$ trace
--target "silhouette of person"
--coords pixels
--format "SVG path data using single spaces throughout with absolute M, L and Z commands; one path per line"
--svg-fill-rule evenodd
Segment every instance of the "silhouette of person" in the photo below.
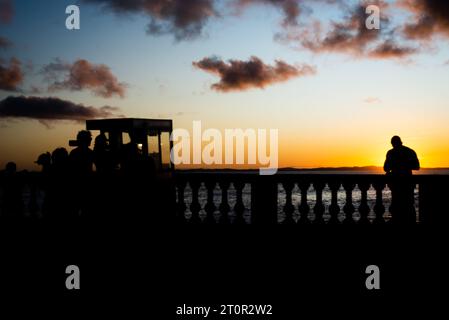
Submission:
M 137 140 L 137 134 L 134 132 L 129 132 L 130 142 L 124 145 L 121 158 L 121 170 L 127 175 L 135 175 L 135 174 L 139 175 L 141 172 L 141 166 L 143 158 L 141 150 L 139 148 Z
M 384 170 L 392 179 L 389 184 L 392 194 L 392 201 L 391 205 L 392 221 L 399 224 L 412 224 L 416 222 L 416 214 L 414 206 L 414 192 L 415 184 L 411 181 L 412 171 L 420 169 L 420 164 L 415 151 L 403 145 L 401 138 L 398 136 L 392 136 L 391 143 L 394 148 L 387 152 L 386 159 L 384 165 Z
M 92 178 L 94 158 L 94 153 L 90 148 L 92 138 L 91 131 L 83 130 L 78 132 L 76 141 L 77 147 L 71 151 L 69 157 L 70 171 L 73 191 L 71 193 L 73 198 L 72 205 L 73 205 L 70 216 L 74 218 L 81 214 L 82 215 L 86 214 L 89 210 L 91 206 L 91 200 Z
M 42 166 L 42 173 L 46 174 L 50 171 L 51 163 L 51 154 L 48 152 L 44 153 L 42 153 L 35 162 L 37 164 L 41 166 Z
M 61 147 L 62 148 L 57 148 L 53 151 L 51 156 L 52 158 L 52 163 L 51 170 L 49 170 L 53 173 L 65 173 L 68 171 L 69 161 L 69 156 L 68 152 L 65 148 Z
M 104 133 L 100 133 L 95 139 L 94 152 L 94 161 L 97 172 L 101 174 L 107 173 L 111 173 L 114 169 L 115 165 L 114 164 L 114 160 L 112 156 L 112 152 L 110 151 L 107 137 Z
M 420 170 L 420 165 L 415 151 L 403 145 L 400 136 L 392 136 L 391 143 L 394 148 L 387 152 L 386 160 L 384 164 L 384 171 L 388 174 L 395 176 L 408 176 L 412 175 L 412 170 Z
M 150 212 L 154 210 L 156 197 L 155 190 L 156 190 L 155 179 L 156 172 L 153 159 L 144 153 L 140 144 L 143 144 L 143 139 L 146 139 L 146 133 L 142 131 L 129 131 L 130 142 L 123 146 L 121 157 L 121 172 L 123 176 L 123 184 L 124 189 L 122 192 L 123 198 L 123 210 L 127 212 L 127 217 L 131 220 L 136 220 L 143 221 L 150 218 Z
M 69 161 L 69 156 L 67 150 L 64 148 L 57 148 L 51 153 L 52 161 L 48 180 L 48 186 L 46 196 L 46 209 L 43 216 L 53 219 L 60 219 L 67 212 L 70 192 L 68 185 Z
M 117 192 L 117 183 L 118 183 L 115 170 L 116 164 L 116 160 L 113 153 L 110 148 L 108 139 L 102 131 L 95 139 L 94 152 L 94 162 L 96 170 L 96 178 L 94 182 L 94 191 L 92 199 L 92 211 L 91 220 L 101 221 L 104 219 L 110 219 L 114 217 L 118 206 L 117 204 L 121 196 L 121 194 Z
M 49 176 L 51 168 L 51 154 L 48 152 L 39 155 L 37 160 L 34 162 L 38 165 L 41 166 L 41 174 L 37 180 L 36 182 L 40 189 L 44 191 L 45 194 L 42 205 L 42 213 L 45 215 L 48 210 L 48 201 L 49 199 L 47 194 L 48 190 Z
M 69 157 L 71 168 L 75 174 L 88 175 L 93 171 L 94 154 L 90 147 L 92 140 L 92 136 L 90 132 L 91 131 L 83 130 L 78 132 L 76 142 L 77 140 L 77 147 L 71 151 Z
M 17 167 L 14 162 L 10 162 L 6 164 L 4 175 L 3 195 L 3 199 L 2 216 L 8 219 L 16 219 L 22 217 L 24 209 L 24 206 L 22 196 L 22 183 L 17 173 Z

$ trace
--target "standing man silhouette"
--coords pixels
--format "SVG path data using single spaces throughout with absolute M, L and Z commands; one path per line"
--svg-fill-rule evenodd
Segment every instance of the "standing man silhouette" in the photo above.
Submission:
M 69 159 L 71 183 L 73 190 L 71 193 L 73 198 L 72 205 L 73 203 L 72 209 L 68 218 L 76 218 L 81 215 L 86 216 L 91 207 L 92 189 L 92 178 L 94 158 L 94 153 L 90 148 L 92 140 L 92 136 L 90 131 L 83 130 L 78 132 L 76 143 L 77 147 L 70 152 Z
M 411 181 L 412 171 L 420 169 L 419 161 L 415 151 L 408 147 L 404 146 L 399 136 L 392 136 L 391 143 L 394 148 L 387 152 L 386 159 L 384 165 L 384 170 L 386 174 L 392 177 L 391 183 L 389 185 L 392 192 L 392 202 L 391 207 L 392 219 L 394 223 L 403 224 L 412 224 L 416 222 L 416 214 L 414 206 L 414 192 L 415 184 Z

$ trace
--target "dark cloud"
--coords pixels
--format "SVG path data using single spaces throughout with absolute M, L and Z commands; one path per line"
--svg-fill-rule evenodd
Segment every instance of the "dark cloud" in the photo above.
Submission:
M 149 23 L 146 31 L 151 34 L 173 34 L 177 40 L 191 39 L 200 36 L 203 32 L 204 26 L 210 19 L 229 14 L 228 8 L 237 8 L 238 12 L 248 7 L 256 5 L 265 5 L 281 10 L 283 15 L 283 21 L 282 25 L 285 27 L 298 25 L 298 19 L 304 8 L 304 3 L 314 3 L 318 2 L 327 3 L 341 3 L 345 0 L 227 0 L 223 1 L 217 0 L 131 0 L 127 1 L 121 0 L 82 0 L 85 2 L 98 5 L 103 8 L 122 15 L 133 14 L 143 14 L 149 17 Z
M 0 102 L 0 119 L 33 119 L 38 120 L 44 123 L 61 120 L 79 121 L 83 121 L 87 119 L 100 118 L 106 118 L 116 116 L 119 116 L 114 113 L 119 109 L 107 106 L 100 108 L 96 108 L 73 103 L 74 102 L 51 97 L 34 97 L 16 96 L 18 97 L 9 96 Z
M 146 31 L 151 34 L 164 34 L 168 33 L 173 34 L 177 40 L 194 38 L 202 34 L 203 27 L 210 18 L 218 15 L 214 7 L 214 0 L 115 0 L 83 0 L 85 2 L 97 4 L 104 8 L 112 11 L 118 14 L 144 14 L 151 18 Z
M 14 12 L 13 4 L 12 0 L 0 0 L 0 23 L 4 23 L 5 24 L 11 22 Z
M 406 9 L 413 13 L 414 17 L 414 22 L 406 24 L 403 30 L 405 36 L 410 39 L 422 39 L 427 40 L 431 39 L 433 35 L 438 34 L 449 37 L 449 2 L 445 0 L 401 0 L 400 3 Z
M 304 37 L 301 41 L 302 46 L 312 51 L 317 52 L 327 51 L 328 52 L 346 52 L 356 54 L 362 54 L 368 46 L 379 39 L 381 35 L 380 30 L 366 28 L 366 20 L 368 16 L 365 11 L 367 4 L 363 3 L 358 4 L 347 12 L 347 16 L 343 22 L 332 22 L 331 27 L 324 37 L 321 37 L 321 24 L 315 24 L 313 28 L 313 37 Z M 385 25 L 389 21 L 384 17 L 381 18 L 381 23 Z M 380 5 L 383 3 L 376 3 Z
M 276 60 L 274 66 L 268 65 L 264 63 L 258 58 L 253 56 L 247 61 L 235 60 L 231 60 L 227 63 L 217 58 L 205 58 L 197 62 L 192 62 L 195 67 L 216 75 L 220 77 L 220 81 L 210 87 L 215 90 L 224 92 L 242 90 L 253 88 L 263 88 L 268 85 L 289 80 L 291 78 L 314 74 L 316 71 L 314 67 L 308 65 L 294 66 L 280 60 Z
M 108 66 L 101 64 L 95 65 L 86 60 L 81 59 L 74 62 L 73 64 L 64 62 L 58 59 L 53 62 L 44 66 L 41 72 L 50 83 L 49 88 L 50 91 L 61 90 L 66 90 L 79 91 L 85 89 L 91 90 L 95 94 L 107 98 L 117 95 L 117 96 L 124 97 L 126 89 L 126 85 L 124 83 L 120 83 L 117 78 L 113 75 Z
M 6 38 L 0 36 L 0 50 L 5 49 L 6 49 L 12 46 L 12 43 Z
M 356 56 L 377 59 L 402 58 L 418 52 L 416 48 L 409 45 L 405 45 L 399 44 L 400 40 L 397 34 L 396 28 L 391 27 L 391 20 L 387 15 L 389 7 L 388 3 L 382 0 L 373 0 L 371 1 L 363 1 L 351 6 L 345 5 L 340 1 L 335 1 L 332 3 L 338 3 L 341 9 L 345 10 L 344 18 L 339 21 L 331 21 L 329 26 L 325 26 L 319 20 L 315 20 L 306 27 L 299 30 L 288 31 L 277 35 L 277 39 L 282 42 L 299 44 L 299 48 L 309 50 L 315 53 L 323 53 L 323 52 L 348 54 Z M 367 29 L 366 24 L 367 17 L 366 8 L 370 5 L 377 5 L 380 9 L 380 29 Z
M 370 51 L 368 53 L 370 57 L 380 59 L 399 58 L 403 58 L 411 55 L 418 52 L 417 48 L 411 47 L 401 46 L 393 41 L 389 41 L 387 40 L 381 44 Z
M 20 61 L 15 58 L 10 59 L 8 66 L 1 58 L 0 61 L 0 90 L 11 91 L 17 91 L 19 86 L 23 81 L 24 76 L 22 70 Z

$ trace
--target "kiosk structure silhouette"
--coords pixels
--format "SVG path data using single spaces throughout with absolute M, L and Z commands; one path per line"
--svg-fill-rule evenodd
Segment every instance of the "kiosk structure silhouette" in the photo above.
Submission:
M 97 213 L 104 217 L 123 217 L 123 213 L 126 212 L 127 220 L 166 220 L 174 216 L 176 192 L 172 178 L 174 167 L 170 160 L 170 152 L 174 143 L 169 139 L 173 129 L 172 120 L 156 119 L 121 118 L 117 119 L 86 120 L 86 130 L 101 131 L 95 140 L 94 157 L 95 164 L 100 175 L 97 176 L 95 198 L 93 202 Z

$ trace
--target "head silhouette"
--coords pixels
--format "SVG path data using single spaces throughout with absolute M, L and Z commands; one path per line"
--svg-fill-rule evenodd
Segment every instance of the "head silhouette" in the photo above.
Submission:
M 401 146 L 402 146 L 402 142 L 400 137 L 398 136 L 393 136 L 391 140 L 391 145 L 392 143 L 393 148 L 397 148 Z
M 66 149 L 64 148 L 58 148 L 54 150 L 52 154 L 52 162 L 54 165 L 58 165 L 65 164 L 68 160 L 68 153 Z
M 90 146 L 92 141 L 92 137 L 91 132 L 86 130 L 81 130 L 83 131 L 79 131 L 77 135 L 77 141 L 79 146 L 82 147 L 86 147 L 86 148 Z
M 8 174 L 12 174 L 16 173 L 17 169 L 17 167 L 15 163 L 13 162 L 8 162 L 6 165 L 5 170 Z
M 44 167 L 50 166 L 51 164 L 51 154 L 48 152 L 40 154 L 38 158 L 35 162 L 35 163 Z
M 108 146 L 108 140 L 105 134 L 104 133 L 100 133 L 95 139 L 95 148 L 98 149 L 103 150 L 107 148 Z

